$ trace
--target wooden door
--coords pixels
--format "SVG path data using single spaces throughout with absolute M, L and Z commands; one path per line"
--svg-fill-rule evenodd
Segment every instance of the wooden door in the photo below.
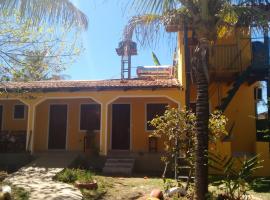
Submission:
M 130 105 L 128 104 L 113 104 L 112 107 L 112 149 L 115 150 L 129 150 L 130 148 Z
M 51 149 L 65 149 L 66 147 L 66 141 L 67 121 L 67 105 L 50 105 L 49 124 L 49 139 L 48 148 Z

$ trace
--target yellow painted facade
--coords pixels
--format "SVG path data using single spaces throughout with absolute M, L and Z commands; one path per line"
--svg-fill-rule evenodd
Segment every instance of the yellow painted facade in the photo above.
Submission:
M 101 92 L 97 91 L 71 92 L 56 92 L 32 93 L 21 97 L 17 95 L 18 96 L 14 97 L 10 93 L 8 97 L 2 96 L 5 101 L 13 101 L 14 98 L 20 99 L 23 102 L 28 106 L 28 121 L 24 122 L 24 127 L 27 132 L 27 145 L 29 142 L 29 150 L 33 152 L 47 151 L 48 149 L 49 110 L 50 105 L 59 104 L 63 104 L 67 105 L 68 114 L 67 119 L 68 124 L 67 128 L 66 149 L 68 151 L 83 151 L 84 143 L 83 143 L 85 132 L 79 130 L 80 110 L 80 105 L 86 103 L 97 103 L 101 105 L 100 131 L 96 131 L 96 143 L 101 155 L 106 155 L 111 149 L 111 104 L 127 103 L 131 105 L 131 138 L 130 151 L 135 152 L 148 152 L 148 136 L 151 133 L 145 130 L 146 122 L 146 112 L 145 108 L 147 103 L 166 103 L 174 107 L 181 106 L 180 102 L 183 101 L 182 96 L 182 91 L 177 88 L 166 88 L 166 89 L 122 90 L 106 90 Z M 162 151 L 162 146 L 163 142 L 159 140 L 158 143 L 158 151 Z M 32 98 L 28 98 L 30 94 Z M 16 128 L 12 126 L 12 129 Z
M 123 90 L 117 89 L 97 91 L 72 91 L 68 92 L 60 91 L 42 92 L 27 94 L 23 96 L 10 94 L 6 97 L 3 93 L 0 102 L 3 107 L 3 125 L 2 130 L 6 129 L 13 130 L 23 130 L 27 131 L 27 148 L 32 152 L 48 151 L 49 115 L 50 105 L 59 104 L 63 104 L 67 105 L 67 124 L 66 151 L 83 151 L 84 147 L 84 137 L 86 133 L 79 128 L 80 120 L 80 105 L 88 103 L 96 103 L 101 105 L 100 129 L 95 134 L 95 142 L 99 150 L 100 155 L 106 155 L 111 151 L 112 129 L 112 104 L 130 104 L 131 111 L 130 134 L 130 152 L 147 153 L 149 148 L 148 137 L 151 132 L 146 130 L 146 107 L 147 103 L 168 103 L 170 106 L 183 108 L 186 104 L 186 90 L 187 86 L 186 77 L 185 51 L 183 41 L 184 40 L 182 32 L 178 32 L 178 58 L 177 77 L 182 87 L 178 88 L 136 89 Z M 256 142 L 256 132 L 255 111 L 254 89 L 257 85 L 257 83 L 251 85 L 243 83 L 224 112 L 229 119 L 227 130 L 231 130 L 231 136 L 229 140 L 220 142 L 214 145 L 210 145 L 210 150 L 220 153 L 224 155 L 249 154 L 260 153 L 265 161 L 264 168 L 259 171 L 258 175 L 270 175 L 270 166 L 269 147 L 268 143 Z M 241 54 L 241 65 L 237 70 L 243 71 L 251 64 L 251 46 L 248 33 L 236 31 L 234 35 L 225 39 L 217 41 L 217 45 L 230 45 L 235 46 L 242 51 L 233 53 L 233 56 Z M 212 112 L 220 103 L 222 98 L 227 97 L 227 91 L 232 87 L 233 81 L 225 81 L 221 80 L 210 81 L 209 92 L 210 97 L 209 101 Z M 25 120 L 16 121 L 12 119 L 12 108 L 14 105 L 23 102 L 27 107 L 25 115 Z M 190 84 L 190 102 L 196 102 L 196 88 L 195 84 Z M 158 152 L 163 151 L 163 144 L 162 139 L 158 139 Z M 219 59 L 211 58 L 213 63 L 218 64 Z M 219 62 L 225 62 L 221 58 Z
M 227 125 L 227 129 L 231 134 L 230 139 L 214 145 L 210 143 L 209 149 L 222 155 L 234 156 L 238 156 L 260 154 L 263 161 L 264 159 L 264 167 L 258 171 L 257 175 L 270 176 L 270 155 L 269 157 L 270 147 L 268 142 L 257 142 L 256 137 L 256 101 L 254 98 L 254 88 L 258 87 L 258 82 L 251 84 L 245 82 L 240 87 L 232 99 L 225 111 L 225 115 L 229 120 Z M 220 103 L 222 99 L 228 95 L 227 93 L 233 86 L 234 80 L 228 80 L 228 76 L 233 76 L 234 74 L 230 70 L 232 69 L 218 71 L 220 70 L 221 63 L 225 63 L 224 58 L 214 55 L 214 57 L 210 57 L 210 64 L 213 63 L 217 64 L 210 69 L 210 75 L 220 73 L 217 79 L 210 77 L 209 92 L 209 102 L 211 111 L 215 110 Z M 248 31 L 236 30 L 234 34 L 226 38 L 221 39 L 214 45 L 227 46 L 235 46 L 239 49 L 238 53 L 233 52 L 232 54 L 241 56 L 241 65 L 238 69 L 239 74 L 251 65 L 252 56 L 250 36 Z M 178 78 L 184 89 L 186 92 L 186 70 L 183 32 L 179 32 L 178 35 L 178 55 L 179 59 L 178 68 Z M 196 101 L 196 87 L 195 83 L 191 83 L 190 88 L 190 102 L 195 103 Z M 189 40 L 191 40 L 191 35 L 189 32 Z M 226 58 L 226 54 L 224 54 L 225 60 Z M 186 104 L 185 102 L 181 102 L 182 104 Z

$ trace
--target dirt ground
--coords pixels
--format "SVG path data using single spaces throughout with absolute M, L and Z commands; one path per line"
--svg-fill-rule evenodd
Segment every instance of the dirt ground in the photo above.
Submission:
M 93 179 L 96 179 L 99 184 L 98 190 L 91 194 L 84 194 L 84 200 L 122 200 L 144 200 L 151 195 L 150 194 L 153 189 L 158 189 L 163 190 L 163 180 L 160 178 L 156 178 L 140 176 L 134 177 L 111 177 L 99 175 L 95 175 Z M 270 192 L 264 192 L 260 193 L 252 191 L 247 192 L 260 200 L 270 200 Z
M 158 178 L 136 177 L 129 178 L 127 177 L 113 177 L 95 176 L 95 178 L 100 184 L 99 183 L 98 195 L 86 198 L 85 199 L 89 200 L 87 199 L 114 200 L 134 200 L 136 199 L 143 200 L 150 196 L 151 191 L 156 188 L 162 190 L 163 188 L 163 183 L 162 179 Z

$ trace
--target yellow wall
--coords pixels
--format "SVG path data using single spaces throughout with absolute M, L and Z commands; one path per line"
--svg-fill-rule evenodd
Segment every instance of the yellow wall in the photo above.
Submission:
M 261 168 L 256 171 L 256 175 L 259 176 L 270 176 L 270 147 L 269 142 L 256 142 L 255 146 L 256 152 L 260 156 L 259 159 L 264 161 L 262 162 L 263 168 Z
M 26 131 L 27 127 L 27 120 L 28 110 L 26 105 L 25 107 L 25 118 L 23 119 L 15 119 L 13 118 L 14 110 L 14 106 L 19 104 L 23 104 L 21 101 L 17 100 L 0 100 L 0 105 L 4 106 L 3 107 L 2 122 L 2 130 L 15 131 Z
M 127 103 L 131 105 L 131 151 L 136 152 L 148 152 L 148 136 L 153 132 L 151 131 L 147 131 L 146 128 L 146 104 L 149 103 L 165 103 L 172 107 L 177 107 L 176 103 L 168 99 L 164 98 L 121 98 L 113 102 L 117 104 L 122 103 Z M 110 105 L 109 116 L 109 126 L 108 131 L 109 135 L 108 140 L 108 149 L 111 149 L 111 142 L 110 144 L 111 138 L 111 119 L 112 121 L 111 114 L 111 107 Z M 163 151 L 163 143 L 162 138 L 158 139 L 158 151 Z
M 34 146 L 34 151 L 43 151 L 47 150 L 48 142 L 49 114 L 50 104 L 66 104 L 68 108 L 67 125 L 68 123 L 67 130 L 67 138 L 66 149 L 72 151 L 83 151 L 85 131 L 80 131 L 79 122 L 80 116 L 79 118 L 80 112 L 80 104 L 91 103 L 96 103 L 90 99 L 59 99 L 57 100 L 47 100 L 39 104 L 36 109 L 35 127 L 34 134 L 35 141 Z M 99 132 L 96 132 L 96 144 L 99 148 Z
M 175 101 L 183 102 L 183 91 L 177 88 L 163 88 L 165 89 L 131 90 L 90 91 L 72 92 L 57 92 L 35 93 L 30 94 L 33 98 L 28 98 L 22 97 L 22 100 L 29 104 L 31 112 L 29 116 L 28 130 L 29 134 L 33 129 L 33 138 L 31 148 L 32 151 L 42 151 L 47 150 L 48 136 L 48 108 L 49 102 L 55 102 L 68 103 L 69 105 L 69 123 L 70 127 L 68 129 L 70 135 L 68 141 L 67 150 L 71 150 L 82 151 L 83 149 L 82 141 L 84 133 L 78 133 L 78 120 L 75 120 L 78 116 L 79 103 L 87 99 L 92 99 L 101 104 L 101 128 L 99 136 L 100 152 L 101 155 L 106 155 L 109 149 L 108 148 L 110 144 L 108 139 L 109 135 L 108 125 L 111 119 L 109 114 L 110 109 L 109 105 L 120 97 L 135 97 L 142 98 L 150 96 L 151 97 L 167 97 L 172 99 Z M 35 112 L 35 118 L 32 117 Z M 82 99 L 79 101 L 75 99 Z
M 229 141 L 219 142 L 215 145 L 211 144 L 209 146 L 210 151 L 217 152 L 222 155 L 242 155 L 246 153 L 251 155 L 256 153 L 261 155 L 261 159 L 264 160 L 262 169 L 259 169 L 255 174 L 259 176 L 270 176 L 270 164 L 269 143 L 256 141 L 256 124 L 255 115 L 256 103 L 254 99 L 254 89 L 258 84 L 258 82 L 252 85 L 242 84 L 225 111 L 225 115 L 228 117 L 229 121 L 227 125 L 227 129 L 230 130 L 234 123 L 232 135 Z M 225 38 L 219 39 L 216 43 L 216 45 L 236 45 L 241 56 L 241 64 L 238 69 L 240 73 L 250 66 L 252 58 L 251 42 L 249 38 L 250 34 L 248 29 L 238 29 L 231 35 Z M 233 81 L 228 82 L 228 78 L 236 75 L 228 70 L 219 74 L 218 79 L 219 82 L 215 81 L 211 81 L 209 88 L 209 101 L 211 112 L 220 104 L 222 98 L 226 97 L 229 89 L 232 88 Z M 178 66 L 178 76 L 179 81 L 185 83 L 185 63 L 184 59 L 183 32 L 178 32 L 178 55 L 179 59 Z M 190 96 L 191 102 L 196 102 L 196 86 L 194 83 L 191 87 Z M 223 58 L 217 58 L 221 63 Z M 184 84 L 184 90 L 187 88 Z M 210 64 L 212 58 L 210 58 Z M 180 102 L 184 104 L 184 101 Z
M 255 111 L 254 88 L 257 84 L 256 83 L 253 85 L 243 84 L 239 89 L 235 95 L 225 111 L 225 115 L 229 120 L 227 124 L 227 129 L 230 130 L 234 122 L 234 127 L 232 130 L 232 136 L 231 140 L 232 144 L 232 153 L 246 152 L 251 153 L 255 152 L 254 145 L 256 141 L 256 130 Z M 212 112 L 219 104 L 221 99 L 227 96 L 227 92 L 232 86 L 225 83 L 212 83 L 209 87 L 209 96 L 210 100 L 209 101 Z M 196 89 L 193 84 L 191 92 L 191 101 L 196 101 Z

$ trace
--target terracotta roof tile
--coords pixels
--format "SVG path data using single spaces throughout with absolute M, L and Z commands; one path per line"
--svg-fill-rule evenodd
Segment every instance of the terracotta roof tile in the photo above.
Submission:
M 179 82 L 175 79 L 161 79 L 151 80 L 133 79 L 125 80 L 115 79 L 110 80 L 105 80 L 91 81 L 93 80 L 79 81 L 73 80 L 69 81 L 65 80 L 55 81 L 41 81 L 19 82 L 6 82 L 1 84 L 0 89 L 4 90 L 5 89 L 9 91 L 16 90 L 50 90 L 71 89 L 78 90 L 82 89 L 91 90 L 113 89 L 117 89 L 148 88 L 179 88 L 180 86 Z

